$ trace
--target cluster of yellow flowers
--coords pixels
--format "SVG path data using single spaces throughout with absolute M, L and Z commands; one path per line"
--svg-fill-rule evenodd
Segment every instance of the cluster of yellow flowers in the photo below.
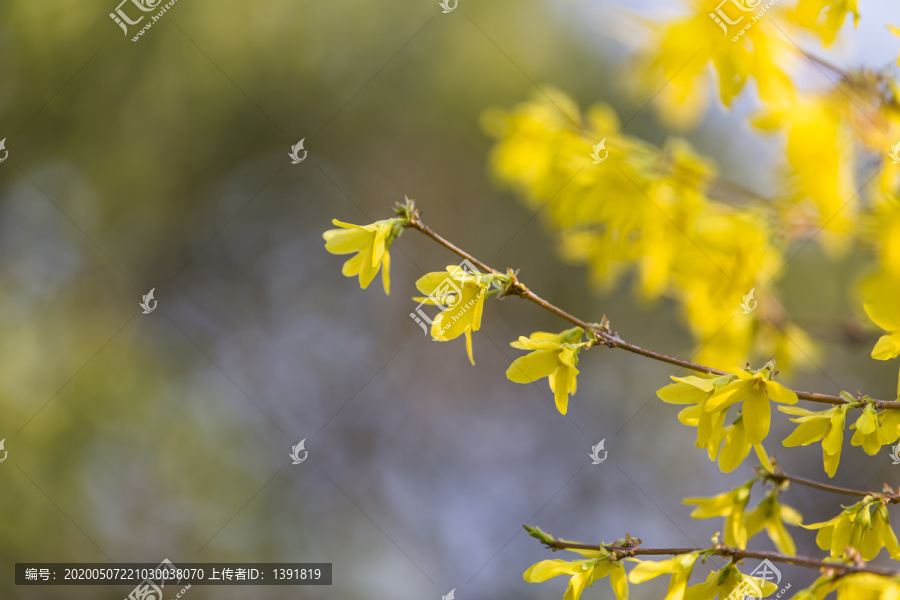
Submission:
M 862 187 L 855 170 L 857 151 L 872 152 L 884 162 L 885 154 L 900 134 L 900 116 L 896 81 L 869 70 L 839 72 L 828 76 L 838 84 L 825 86 L 824 91 L 796 89 L 786 71 L 786 66 L 808 66 L 816 72 L 834 69 L 824 61 L 809 66 L 810 57 L 799 51 L 787 30 L 816 35 L 825 47 L 834 42 L 849 13 L 857 23 L 859 16 L 855 0 L 799 0 L 792 6 L 787 2 L 732 1 L 692 0 L 686 16 L 651 24 L 652 34 L 637 55 L 637 87 L 653 99 L 666 125 L 678 129 L 693 127 L 708 108 L 713 73 L 718 76 L 719 97 L 728 108 L 752 78 L 763 108 L 751 121 L 761 130 L 784 132 L 788 193 L 776 199 L 780 216 L 796 217 L 810 210 L 823 235 L 817 236 L 825 249 L 834 252 L 846 247 L 858 205 L 857 191 Z M 894 188 L 897 170 L 887 169 L 882 174 L 882 184 Z M 743 29 L 739 36 L 734 36 L 729 24 Z M 710 16 L 725 32 L 713 25 Z
M 900 545 L 891 527 L 886 504 L 896 496 L 869 494 L 828 521 L 804 526 L 800 512 L 778 501 L 783 483 L 748 511 L 751 487 L 776 471 L 763 444 L 770 430 L 772 401 L 798 425 L 782 443 L 788 447 L 821 443 L 824 469 L 830 478 L 838 469 L 849 410 L 861 408 L 850 443 L 871 455 L 900 439 L 900 410 L 880 410 L 878 401 L 842 392 L 843 403 L 818 412 L 797 407 L 798 394 L 776 382 L 774 358 L 758 370 L 734 368 L 752 357 L 777 356 L 782 370 L 816 354 L 815 344 L 783 311 L 772 286 L 786 264 L 785 251 L 794 239 L 813 239 L 832 257 L 852 246 L 870 250 L 877 260 L 858 288 L 865 313 L 884 333 L 871 351 L 873 359 L 885 360 L 900 358 L 900 204 L 896 192 L 900 169 L 900 130 L 900 86 L 885 74 L 868 70 L 844 71 L 800 53 L 784 30 L 811 32 L 825 47 L 833 43 L 846 19 L 859 20 L 856 0 L 801 0 L 763 3 L 759 0 L 686 0 L 689 11 L 681 17 L 652 24 L 653 42 L 638 55 L 635 82 L 652 98 L 664 122 L 677 130 L 694 126 L 706 111 L 717 74 L 720 101 L 729 107 L 752 79 L 762 105 L 750 121 L 758 132 L 781 135 L 784 143 L 783 191 L 765 203 L 755 203 L 754 193 L 741 190 L 738 205 L 725 201 L 734 188 L 720 179 L 714 161 L 697 153 L 686 140 L 673 136 L 658 147 L 624 133 L 616 113 L 608 105 L 594 105 L 584 114 L 567 95 L 553 89 L 512 109 L 486 111 L 482 126 L 495 139 L 490 168 L 500 183 L 517 191 L 556 230 L 562 259 L 587 266 L 591 284 L 607 291 L 632 272 L 638 297 L 649 302 L 664 297 L 678 301 L 698 348 L 695 360 L 726 374 L 678 377 L 657 392 L 663 401 L 684 406 L 677 416 L 683 424 L 697 428 L 697 443 L 724 473 L 734 471 L 753 450 L 766 471 L 735 489 L 710 498 L 686 498 L 694 518 L 724 517 L 724 549 L 719 545 L 657 561 L 642 560 L 618 548 L 579 550 L 579 560 L 543 560 L 525 571 L 525 581 L 540 582 L 560 575 L 570 578 L 563 600 L 576 600 L 599 579 L 608 578 L 617 599 L 627 600 L 630 586 L 666 574 L 671 577 L 664 600 L 707 600 L 776 592 L 774 584 L 739 572 L 736 553 L 763 529 L 781 553 L 793 556 L 797 549 L 787 525 L 817 530 L 816 542 L 838 564 L 872 560 L 885 548 L 892 559 L 900 559 Z M 418 279 L 419 302 L 441 307 L 431 326 L 431 338 L 443 342 L 465 336 L 468 359 L 474 364 L 473 333 L 480 330 L 486 296 L 513 293 L 514 274 L 481 273 L 452 265 Z M 557 333 L 537 331 L 510 344 L 527 353 L 510 364 L 506 377 L 523 385 L 547 377 L 558 412 L 566 415 L 569 397 L 576 392 L 580 350 L 602 342 L 579 326 Z M 334 221 L 339 228 L 323 234 L 330 253 L 354 254 L 342 271 L 367 287 L 381 269 L 385 293 L 389 293 L 390 245 L 411 222 L 410 208 L 399 217 L 361 226 Z M 900 578 L 825 569 L 819 580 L 791 597 L 801 600 L 900 600 Z M 840 81 L 824 90 L 800 90 L 791 80 L 792 57 L 835 73 Z M 698 584 L 688 585 L 695 563 L 715 553 L 731 552 L 733 560 Z M 740 309 L 754 289 L 761 310 Z M 861 166 L 875 163 L 871 178 L 863 175 Z M 737 21 L 721 11 L 739 9 Z M 626 574 L 626 562 L 638 563 Z
M 839 462 L 847 411 L 852 408 L 862 408 L 851 443 L 871 454 L 900 438 L 900 410 L 877 410 L 875 402 L 865 396 L 856 399 L 842 391 L 844 403 L 819 413 L 797 408 L 798 394 L 774 381 L 776 371 L 774 358 L 757 371 L 750 368 L 722 375 L 672 377 L 673 382 L 657 391 L 661 400 L 687 406 L 679 413 L 680 422 L 697 428 L 697 442 L 726 473 L 736 468 L 753 448 L 768 473 L 775 471 L 762 443 L 770 429 L 771 401 L 777 402 L 781 411 L 796 416 L 797 429 L 783 442 L 788 446 L 805 445 L 821 440 L 826 471 L 833 476 Z M 804 526 L 800 513 L 777 499 L 783 485 L 776 486 L 754 509 L 746 510 L 753 484 L 766 478 L 764 473 L 726 493 L 707 498 L 685 498 L 684 503 L 698 506 L 690 516 L 701 519 L 725 516 L 724 541 L 729 548 L 745 549 L 751 537 L 764 530 L 782 554 L 794 556 L 796 545 L 785 524 L 818 530 L 817 544 L 836 558 L 852 559 L 856 551 L 863 560 L 873 560 L 884 547 L 892 558 L 900 559 L 900 545 L 890 525 L 886 495 L 870 494 L 829 521 Z M 752 590 L 767 594 L 774 592 L 774 584 L 742 574 L 732 562 L 722 569 L 712 572 L 703 583 L 687 586 L 695 562 L 718 549 L 714 547 L 682 554 L 660 561 L 646 561 L 605 550 L 573 550 L 583 556 L 579 561 L 545 560 L 535 564 L 523 574 L 528 582 L 538 582 L 562 575 L 570 577 L 564 600 L 575 600 L 598 579 L 607 577 L 618 600 L 628 599 L 628 583 L 637 584 L 667 573 L 671 576 L 666 600 L 710 600 Z M 511 274 L 473 272 L 458 266 L 448 266 L 444 271 L 428 273 L 415 283 L 419 291 L 427 296 L 413 299 L 443 308 L 432 323 L 432 337 L 441 342 L 465 336 L 468 357 L 473 362 L 472 333 L 480 329 L 485 296 L 504 291 L 515 282 Z M 598 340 L 584 340 L 584 328 L 576 327 L 557 333 L 535 332 L 510 344 L 529 353 L 512 362 L 506 376 L 515 383 L 530 383 L 547 376 L 558 410 L 565 415 L 569 396 L 577 391 L 578 353 Z M 325 232 L 326 249 L 335 254 L 356 254 L 343 265 L 345 276 L 358 276 L 362 287 L 366 287 L 381 269 L 386 294 L 389 290 L 389 247 L 409 224 L 408 215 L 361 226 L 334 221 L 339 228 Z M 836 590 L 839 600 L 892 597 L 900 588 L 895 580 L 854 573 L 840 577 L 825 577 L 793 597 L 820 600 Z M 727 414 L 732 407 L 739 409 L 732 423 L 726 427 Z M 625 570 L 626 560 L 639 563 L 628 574 Z M 869 596 L 857 595 L 866 585 L 872 589 Z M 848 587 L 845 581 L 853 579 L 857 587 Z
M 879 497 L 867 496 L 860 502 L 845 508 L 839 515 L 828 521 L 809 525 L 800 525 L 808 529 L 819 530 L 815 540 L 820 549 L 829 550 L 832 557 L 844 557 L 848 548 L 857 549 L 864 561 L 872 560 L 878 555 L 881 549 L 885 548 L 893 559 L 900 559 L 900 545 L 890 525 L 889 515 L 884 501 Z M 871 514 L 874 507 L 874 516 Z
M 477 273 L 452 264 L 443 271 L 428 273 L 416 281 L 416 287 L 426 297 L 413 297 L 414 301 L 442 308 L 431 324 L 431 337 L 437 341 L 449 341 L 465 335 L 467 356 L 474 366 L 472 334 L 480 329 L 485 298 L 502 290 L 510 281 L 508 276 L 495 273 Z M 506 376 L 516 383 L 531 383 L 547 376 L 556 406 L 561 414 L 566 414 L 569 396 L 577 390 L 578 352 L 591 342 L 583 341 L 584 330 L 577 327 L 556 334 L 538 331 L 511 343 L 512 347 L 531 352 L 511 363 Z M 356 254 L 345 263 L 342 271 L 345 276 L 358 276 L 361 287 L 365 289 L 381 269 L 385 293 L 390 294 L 390 245 L 402 232 L 409 218 L 395 217 L 363 226 L 345 223 L 336 219 L 332 223 L 341 228 L 326 231 L 323 235 L 328 251 L 335 254 Z
M 766 302 L 772 293 L 768 285 L 783 265 L 782 250 L 770 229 L 764 210 L 754 207 L 738 208 L 710 199 L 708 189 L 715 174 L 712 162 L 696 153 L 684 139 L 671 139 L 661 149 L 622 133 L 614 111 L 606 105 L 594 106 L 584 120 L 570 99 L 559 92 L 549 91 L 549 96 L 519 106 L 510 112 L 492 110 L 483 117 L 486 130 L 498 140 L 491 157 L 492 170 L 500 181 L 522 193 L 530 207 L 547 216 L 559 233 L 560 253 L 566 261 L 588 264 L 591 281 L 600 289 L 611 289 L 628 270 L 635 270 L 638 295 L 649 302 L 665 295 L 681 302 L 687 322 L 700 346 L 698 361 L 727 370 L 744 361 L 754 348 L 768 357 L 777 352 L 785 368 L 805 353 L 814 356 L 815 346 L 801 328 L 778 317 L 778 328 L 767 317 L 777 302 Z M 752 289 L 765 309 L 744 315 L 738 306 Z M 591 146 L 604 138 L 608 159 L 600 164 L 593 164 Z
M 796 393 L 774 381 L 775 363 L 773 359 L 757 371 L 749 369 L 717 377 L 711 376 L 670 377 L 675 382 L 657 390 L 658 397 L 669 404 L 689 405 L 678 414 L 679 422 L 698 429 L 696 447 L 707 449 L 710 460 L 717 460 L 722 472 L 730 472 L 740 465 L 753 447 L 762 464 L 771 471 L 771 464 L 762 443 L 770 430 L 771 408 L 769 400 L 788 405 L 796 404 L 798 398 Z M 855 430 L 851 440 L 852 446 L 860 446 L 869 455 L 876 455 L 883 446 L 895 443 L 900 439 L 900 410 L 890 409 L 878 411 L 873 400 L 867 396 L 856 398 L 846 392 L 841 392 L 842 403 L 822 411 L 814 411 L 794 406 L 777 406 L 780 411 L 796 417 L 792 420 L 799 425 L 783 442 L 785 447 L 805 446 L 815 442 L 822 442 L 824 468 L 829 477 L 833 477 L 839 465 L 847 413 L 849 409 L 862 408 L 859 416 L 850 428 Z M 725 426 L 727 409 L 740 403 L 740 410 L 731 425 Z
M 679 413 L 678 418 L 685 425 L 697 427 L 697 447 L 707 449 L 710 460 L 718 460 L 719 468 L 724 472 L 731 472 L 740 465 L 753 447 L 761 462 L 771 470 L 771 465 L 762 443 L 769 431 L 771 416 L 770 400 L 786 404 L 794 404 L 798 401 L 796 393 L 774 381 L 775 365 L 774 359 L 755 372 L 749 369 L 715 378 L 692 376 L 671 378 L 676 382 L 659 389 L 656 394 L 666 403 L 690 405 Z M 741 411 L 730 425 L 725 427 L 727 409 L 741 403 Z
M 755 478 L 729 492 L 709 498 L 684 498 L 683 503 L 699 505 L 691 514 L 692 518 L 703 519 L 725 516 L 724 540 L 727 545 L 744 549 L 751 538 L 764 529 L 780 552 L 792 556 L 796 554 L 796 545 L 784 525 L 800 525 L 803 517 L 793 508 L 779 503 L 777 489 L 770 492 L 762 502 L 748 513 L 746 509 L 752 487 L 759 479 Z
M 650 24 L 653 34 L 646 48 L 638 53 L 635 80 L 671 127 L 684 128 L 694 125 L 707 108 L 713 74 L 717 74 L 721 101 L 728 107 L 752 78 L 763 106 L 750 120 L 758 131 L 783 135 L 785 161 L 782 192 L 764 205 L 734 207 L 716 199 L 717 174 L 714 162 L 697 154 L 684 139 L 672 138 L 660 148 L 624 133 L 612 108 L 597 104 L 583 117 L 571 99 L 555 89 L 511 110 L 489 110 L 483 117 L 484 129 L 498 140 L 491 155 L 491 169 L 499 182 L 519 192 L 530 207 L 541 210 L 558 235 L 561 256 L 569 261 L 587 264 L 591 280 L 601 288 L 612 288 L 626 271 L 635 270 L 637 293 L 647 301 L 664 295 L 678 300 L 700 349 L 699 362 L 727 370 L 754 357 L 778 355 L 783 369 L 789 371 L 803 352 L 815 362 L 815 346 L 802 329 L 789 321 L 775 298 L 770 283 L 782 270 L 785 243 L 797 238 L 814 239 L 830 255 L 840 254 L 856 240 L 865 216 L 878 223 L 896 209 L 871 209 L 895 192 L 900 166 L 888 160 L 887 151 L 900 136 L 900 86 L 884 74 L 866 70 L 838 72 L 837 83 L 822 90 L 797 90 L 785 70 L 791 64 L 810 62 L 771 18 L 774 14 L 786 26 L 813 34 L 828 46 L 848 16 L 859 19 L 855 1 L 801 0 L 794 3 L 731 2 L 690 0 L 686 16 Z M 876 324 L 899 336 L 886 339 L 874 355 L 883 359 L 900 356 L 900 318 L 883 310 Z M 743 24 L 753 23 L 736 43 L 711 20 L 721 8 Z M 886 302 L 900 291 L 900 277 L 882 277 L 869 303 Z M 741 299 L 753 288 L 765 309 L 748 316 L 735 313 Z M 859 174 L 860 154 L 876 160 L 878 186 L 864 190 L 868 177 Z M 609 154 L 601 165 L 592 160 L 591 148 L 602 139 Z M 890 244 L 885 226 L 875 243 Z M 778 232 L 769 225 L 772 221 L 782 224 Z M 767 17 L 752 19 L 761 10 Z
M 700 551 L 683 554 L 659 561 L 647 561 L 634 558 L 616 559 L 610 552 L 603 550 L 573 550 L 585 557 L 583 561 L 545 560 L 535 564 L 524 573 L 524 579 L 532 583 L 545 581 L 556 576 L 569 576 L 570 580 L 563 600 L 578 600 L 583 590 L 602 578 L 609 577 L 610 584 L 618 600 L 629 600 L 629 583 L 638 584 L 662 575 L 670 575 L 670 582 L 664 600 L 711 600 L 715 598 L 727 599 L 737 591 L 743 590 L 745 594 L 755 591 L 768 595 L 777 590 L 774 583 L 743 574 L 732 562 L 720 570 L 711 572 L 704 583 L 687 586 L 695 563 L 704 554 Z M 638 563 L 626 576 L 624 566 L 625 560 Z

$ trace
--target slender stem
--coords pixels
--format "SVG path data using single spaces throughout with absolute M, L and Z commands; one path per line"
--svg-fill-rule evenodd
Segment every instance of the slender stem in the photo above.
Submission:
M 542 541 L 546 546 L 553 549 L 604 550 L 615 554 L 617 559 L 638 556 L 677 555 L 700 551 L 715 555 L 732 557 L 735 561 L 750 558 L 790 564 L 800 566 L 835 570 L 840 574 L 855 573 L 869 573 L 891 577 L 900 575 L 900 572 L 866 565 L 852 565 L 828 562 L 810 557 L 796 556 L 791 556 L 779 553 L 747 550 L 721 545 L 717 545 L 710 548 L 645 548 L 625 546 L 586 544 L 551 538 Z
M 656 352 L 625 341 L 616 333 L 586 322 L 540 297 L 513 276 L 513 280 L 506 295 L 516 295 L 532 302 L 552 313 L 592 334 L 597 343 L 612 348 L 622 349 L 642 356 L 697 372 L 715 375 L 727 375 L 727 372 L 687 360 Z M 487 272 L 499 275 L 506 275 L 476 258 L 437 233 L 420 220 L 418 213 L 414 213 L 406 223 L 406 227 L 416 229 L 456 254 L 470 261 L 477 267 Z M 836 405 L 846 404 L 846 400 L 841 396 L 794 390 L 799 399 Z M 872 400 L 876 408 L 893 409 L 900 409 L 900 401 Z
M 820 482 L 802 477 L 788 474 L 779 469 L 774 473 L 770 473 L 763 470 L 759 471 L 760 476 L 764 479 L 778 483 L 787 481 L 815 489 L 841 494 L 862 497 L 873 495 L 883 497 L 893 504 L 900 503 L 900 497 L 896 494 L 888 492 L 869 492 L 842 487 Z

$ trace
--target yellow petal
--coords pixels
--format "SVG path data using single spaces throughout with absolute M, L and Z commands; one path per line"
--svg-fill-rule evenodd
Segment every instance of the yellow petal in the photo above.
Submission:
M 380 263 L 373 264 L 371 258 L 373 249 L 370 245 L 365 251 L 360 253 L 358 256 L 363 257 L 360 267 L 359 276 L 361 288 L 365 290 L 378 273 Z
M 567 413 L 568 395 L 570 384 L 570 378 L 574 377 L 571 368 L 564 365 L 561 365 L 555 374 L 554 381 L 554 385 L 550 385 L 554 392 L 555 403 L 559 412 L 564 415 Z
M 877 360 L 888 360 L 895 357 L 900 356 L 900 332 L 896 332 L 891 334 L 880 337 L 871 353 L 871 357 Z
M 345 230 L 337 229 L 324 232 L 323 237 L 326 242 L 326 250 L 333 254 L 346 254 L 354 252 L 358 252 L 371 243 L 372 233 L 360 227 L 353 226 L 355 229 Z
M 896 300 L 891 298 L 879 298 L 878 302 L 864 303 L 864 310 L 873 322 L 885 331 L 900 331 L 900 309 L 896 305 Z M 892 287 L 890 282 L 886 280 L 881 280 L 876 282 L 881 285 L 877 288 L 879 292 L 884 292 Z
M 615 594 L 617 600 L 628 600 L 629 596 L 629 589 L 623 562 L 617 561 L 609 575 L 610 584 Z
M 584 589 L 592 583 L 592 569 L 587 569 L 573 576 L 570 580 L 565 594 L 562 600 L 578 600 L 580 597 Z
M 660 561 L 639 561 L 638 565 L 632 569 L 628 576 L 628 581 L 633 584 L 639 584 L 664 574 L 670 573 L 677 569 L 679 565 L 679 557 L 677 556 L 672 558 Z
M 805 446 L 824 438 L 831 428 L 831 424 L 829 420 L 824 418 L 815 419 L 799 424 L 795 430 L 786 438 L 783 440 L 782 444 L 787 447 L 794 447 L 800 445 Z
M 532 583 L 542 582 L 557 576 L 564 575 L 570 575 L 581 571 L 580 564 L 581 560 L 573 562 L 557 559 L 553 560 L 545 560 L 531 566 L 523 575 L 525 581 Z
M 676 377 L 672 376 L 672 379 L 677 382 L 683 383 L 689 385 L 705 392 L 712 392 L 715 388 L 715 379 L 695 376 Z
M 383 264 L 382 277 L 383 287 L 386 295 L 390 295 L 390 255 L 388 251 L 385 251 L 383 258 Z
M 798 400 L 797 394 L 792 390 L 789 389 L 777 382 L 769 381 L 766 384 L 766 391 L 771 400 L 781 403 L 788 404 L 796 404 Z
M 829 420 L 829 429 L 822 441 L 823 451 L 830 455 L 837 454 L 839 457 L 843 442 L 843 433 L 845 422 L 846 410 L 836 410 Z
M 705 410 L 708 412 L 723 410 L 738 402 L 743 401 L 752 392 L 755 381 L 751 380 L 740 380 L 729 384 L 716 391 L 710 399 L 706 401 Z
M 724 472 L 728 473 L 732 471 L 740 465 L 749 453 L 751 445 L 746 439 L 743 426 L 739 425 L 730 426 L 726 431 L 726 439 L 719 453 L 719 459 L 718 464 L 720 469 Z
M 793 557 L 796 553 L 796 547 L 792 538 L 784 526 L 784 524 L 780 518 L 776 517 L 767 525 L 767 533 L 779 551 Z
M 755 391 L 744 401 L 742 409 L 744 429 L 746 433 L 747 441 L 753 444 L 761 443 L 767 435 L 770 427 L 771 412 L 769 398 L 764 394 L 758 391 Z
M 372 265 L 375 266 L 380 262 L 386 250 L 386 246 L 387 228 L 381 227 L 376 227 L 374 234 L 372 260 Z
M 705 398 L 710 395 L 710 391 L 706 391 L 693 385 L 683 382 L 679 382 L 667 385 L 657 391 L 657 396 L 665 402 L 675 404 L 692 404 L 700 402 Z
M 774 473 L 774 468 L 769 457 L 767 453 L 761 444 L 754 444 L 753 447 L 763 467 L 770 473 Z
M 415 284 L 417 289 L 423 294 L 427 296 L 440 296 L 452 293 L 458 294 L 461 291 L 458 284 L 453 281 L 449 273 L 445 271 L 428 273 L 417 280 Z
M 834 476 L 839 465 L 840 457 L 840 453 L 834 454 L 823 453 L 823 460 L 824 466 L 826 473 L 829 477 L 834 477 Z
M 506 372 L 507 378 L 514 382 L 523 384 L 530 383 L 547 376 L 554 372 L 560 365 L 559 356 L 559 352 L 550 350 L 539 350 L 528 354 L 517 359 L 510 365 Z

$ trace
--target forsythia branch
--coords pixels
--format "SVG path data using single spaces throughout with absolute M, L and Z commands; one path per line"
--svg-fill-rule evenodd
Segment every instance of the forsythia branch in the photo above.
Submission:
M 798 476 L 788 474 L 777 467 L 774 473 L 769 472 L 764 469 L 758 469 L 757 473 L 761 478 L 777 484 L 788 482 L 794 483 L 815 489 L 841 494 L 861 497 L 874 496 L 882 497 L 890 503 L 895 504 L 900 503 L 900 494 L 894 492 L 890 487 L 886 486 L 884 491 L 880 493 L 870 492 L 842 487 L 824 483 Z
M 898 576 L 900 572 L 861 564 L 847 564 L 831 562 L 810 557 L 793 556 L 772 552 L 745 550 L 720 544 L 716 544 L 708 548 L 639 548 L 640 539 L 635 543 L 622 545 L 588 544 L 558 539 L 538 529 L 525 525 L 530 535 L 538 539 L 546 546 L 554 550 L 603 550 L 615 555 L 617 559 L 637 556 L 680 555 L 695 552 L 732 558 L 734 562 L 748 558 L 791 564 L 799 566 L 831 570 L 836 576 L 852 573 L 868 573 L 891 577 Z
M 609 330 L 608 326 L 589 323 L 567 312 L 539 296 L 517 279 L 514 272 L 503 273 L 491 267 L 457 246 L 437 233 L 422 221 L 419 212 L 413 207 L 408 207 L 409 218 L 405 223 L 405 227 L 417 230 L 464 259 L 468 260 L 476 266 L 486 272 L 510 277 L 510 284 L 501 296 L 514 295 L 532 302 L 572 324 L 583 329 L 593 337 L 591 345 L 602 345 L 612 348 L 617 348 L 655 360 L 684 368 L 695 372 L 726 376 L 727 372 L 687 360 L 660 353 L 623 340 L 617 333 Z M 848 403 L 842 396 L 794 390 L 798 398 L 813 402 L 841 405 Z M 891 401 L 874 399 L 870 401 L 877 409 L 900 409 L 900 401 Z

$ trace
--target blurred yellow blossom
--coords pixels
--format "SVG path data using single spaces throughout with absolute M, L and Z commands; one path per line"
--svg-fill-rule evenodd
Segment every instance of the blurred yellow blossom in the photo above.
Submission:
M 638 73 L 641 89 L 656 94 L 654 102 L 667 124 L 672 127 L 686 129 L 694 126 L 703 114 L 708 104 L 712 86 L 708 69 L 710 64 L 717 74 L 719 97 L 726 106 L 730 106 L 749 80 L 754 79 L 759 96 L 768 103 L 792 97 L 794 87 L 784 69 L 790 51 L 785 46 L 778 32 L 765 17 L 753 23 L 755 12 L 764 12 L 761 5 L 757 11 L 749 11 L 745 8 L 749 3 L 724 3 L 719 0 L 691 0 L 688 4 L 689 13 L 684 16 L 652 24 L 653 35 L 640 54 Z

